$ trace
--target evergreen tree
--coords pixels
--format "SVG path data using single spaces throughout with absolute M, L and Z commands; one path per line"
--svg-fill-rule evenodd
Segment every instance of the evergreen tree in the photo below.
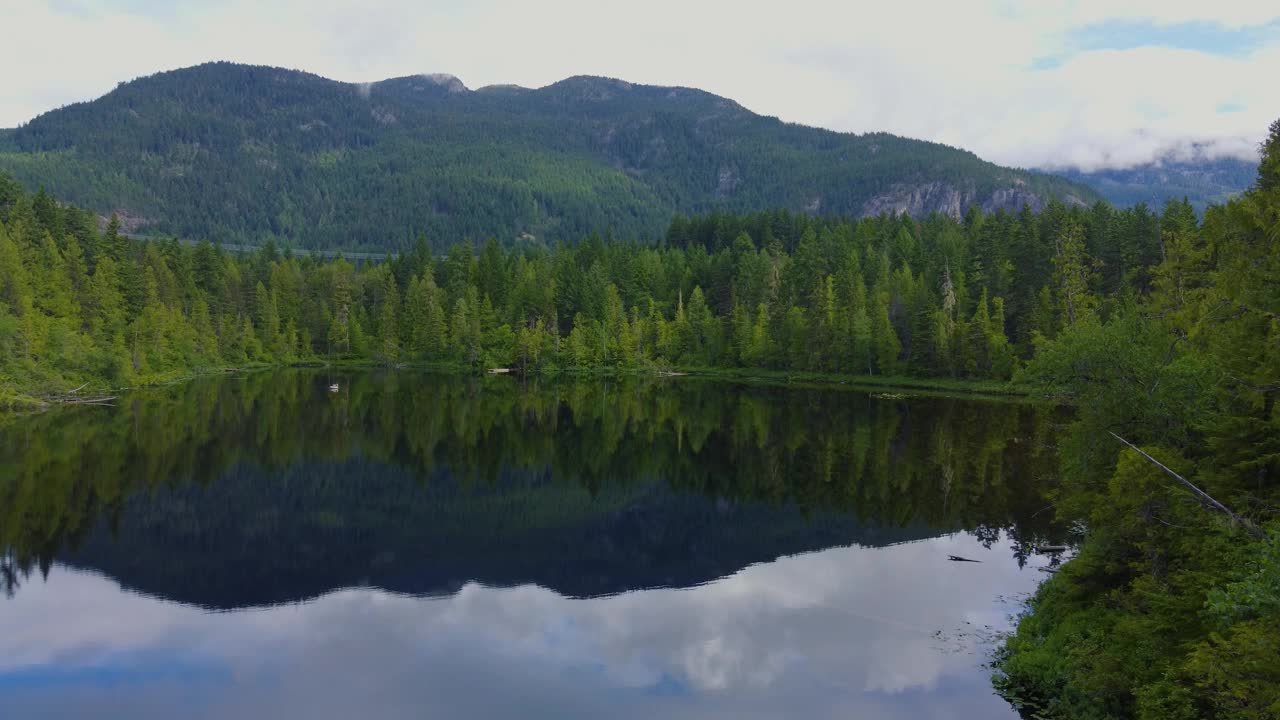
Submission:
M 903 348 L 890 319 L 889 310 L 889 292 L 876 290 L 873 294 L 875 299 L 871 320 L 872 324 L 871 332 L 876 367 L 881 375 L 893 375 L 897 373 L 899 357 Z
M 1089 293 L 1093 272 L 1091 259 L 1086 255 L 1083 228 L 1076 222 L 1068 220 L 1055 238 L 1054 275 L 1058 309 L 1065 325 L 1074 325 L 1078 320 L 1091 316 L 1097 300 Z
M 393 361 L 399 357 L 400 343 L 400 333 L 399 320 L 400 306 L 399 293 L 394 277 L 391 273 L 385 273 L 382 288 L 382 299 L 379 313 L 378 330 L 378 355 L 385 361 Z

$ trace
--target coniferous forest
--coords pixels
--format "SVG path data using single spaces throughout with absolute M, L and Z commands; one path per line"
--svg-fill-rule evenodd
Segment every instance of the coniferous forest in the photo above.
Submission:
M 1038 214 L 970 211 L 961 222 L 938 214 L 919 221 L 906 216 L 837 221 L 784 212 L 676 218 L 657 243 L 620 242 L 594 233 L 574 245 L 504 247 L 496 241 L 454 244 L 446 255 L 433 255 L 423 238 L 414 251 L 376 264 L 284 252 L 270 244 L 251 254 L 228 253 L 216 245 L 128 239 L 114 219 L 100 232 L 94 216 L 4 178 L 0 198 L 0 293 L 7 392 L 47 393 L 86 382 L 126 386 L 203 368 L 357 358 L 382 363 L 446 363 L 476 368 L 509 367 L 528 372 L 580 369 L 735 368 L 873 376 L 1007 381 L 1038 344 L 1087 318 L 1114 311 L 1152 286 L 1164 242 L 1199 231 L 1190 206 L 1175 202 L 1157 214 L 1143 207 L 1071 209 L 1055 204 Z
M 1061 479 L 1049 498 L 1059 517 L 1083 523 L 1088 535 L 1078 554 L 1041 588 L 996 662 L 996 686 L 1028 718 L 1280 718 L 1280 371 L 1280 121 L 1272 123 L 1254 189 L 1223 206 L 1210 208 L 1201 227 L 1167 228 L 1146 289 L 1127 288 L 1119 305 L 1110 311 L 1088 306 L 1052 340 L 1040 344 L 1022 375 L 1032 386 L 1071 398 L 1077 417 L 1057 442 Z
M 603 232 L 552 247 L 459 242 L 438 256 L 426 237 L 411 251 L 377 264 L 290 253 L 272 245 L 241 255 L 208 243 L 130 240 L 113 220 L 100 230 L 97 216 L 0 178 L 0 400 L 12 406 L 88 384 L 101 389 L 160 381 L 208 368 L 353 359 L 384 364 L 438 364 L 475 370 L 505 366 L 529 374 L 582 370 L 721 369 L 1004 383 L 1067 400 L 1075 418 L 1056 438 L 1062 479 L 1046 493 L 1055 514 L 1089 528 L 1079 555 L 1045 583 L 997 660 L 996 687 L 1030 718 L 1273 718 L 1280 714 L 1280 255 L 1280 125 L 1272 125 L 1253 189 L 1199 217 L 1185 201 L 1154 209 L 1049 205 L 1040 212 L 882 217 L 846 220 L 783 212 L 674 218 L 663 238 L 623 243 Z
M 463 237 L 574 243 L 592 232 L 610 229 L 620 238 L 653 238 L 676 213 L 743 212 L 777 208 L 848 217 L 910 208 L 911 214 L 979 207 L 1017 210 L 1026 201 L 1038 209 L 1052 196 L 1081 205 L 1102 197 L 1063 178 L 1000 167 L 957 148 L 880 133 L 857 135 L 795 125 L 753 113 L 731 100 L 690 88 L 646 86 L 602 77 L 575 76 L 539 89 L 492 87 L 470 90 L 452 76 L 409 76 L 356 86 L 297 71 L 222 62 L 160 73 L 122 84 L 99 99 L 52 110 L 13 130 L 0 130 L 0 166 L 33 189 L 43 185 L 61 199 L 109 215 L 117 209 L 128 231 L 258 245 L 270 238 L 295 247 L 407 252 L 421 234 L 440 252 Z

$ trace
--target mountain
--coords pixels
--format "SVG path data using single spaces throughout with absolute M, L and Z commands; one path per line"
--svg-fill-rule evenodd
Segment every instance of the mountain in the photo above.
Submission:
M 399 250 L 421 233 L 441 247 L 464 238 L 576 240 L 595 230 L 627 237 L 657 237 L 675 214 L 784 208 L 818 214 L 866 215 L 893 212 L 960 214 L 974 204 L 989 210 L 1042 206 L 1052 195 L 1074 205 L 1099 199 L 1090 189 L 1056 178 L 1000 167 L 956 148 L 879 133 L 855 135 L 796 125 L 752 113 L 731 100 L 694 89 L 637 85 L 600 77 L 573 77 L 539 89 L 495 85 L 472 91 L 452 75 L 418 75 L 365 84 L 341 83 L 302 71 L 213 62 L 129 81 L 97 100 L 56 109 L 0 136 L 0 165 L 22 181 L 104 214 L 118 211 L 127 230 L 233 242 L 260 242 L 271 236 L 298 246 Z
M 582 486 L 550 480 L 548 471 L 506 471 L 492 484 L 469 484 L 447 473 L 435 473 L 424 483 L 409 470 L 354 459 L 343 463 L 306 463 L 280 470 L 241 466 L 207 486 L 181 485 L 131 497 L 112 520 L 100 522 L 62 562 L 106 574 L 130 590 L 207 608 L 228 609 L 304 601 L 344 587 L 374 586 L 397 594 L 439 596 L 454 594 L 467 581 L 501 588 L 533 583 L 569 597 L 593 597 L 658 587 L 693 587 L 728 576 L 750 565 L 835 546 L 879 547 L 939 536 L 957 528 L 865 523 L 829 511 L 807 515 L 796 507 L 744 502 L 673 491 L 663 479 L 637 479 L 604 487 L 594 497 Z
M 1155 209 L 1162 208 L 1168 200 L 1188 199 L 1200 214 L 1209 204 L 1220 204 L 1249 188 L 1257 177 L 1258 161 L 1232 157 L 1207 158 L 1198 153 L 1168 155 L 1154 162 L 1123 169 L 1104 169 L 1085 171 L 1075 168 L 1045 168 L 1042 172 L 1055 174 L 1093 188 L 1115 206 L 1125 207 L 1143 203 Z

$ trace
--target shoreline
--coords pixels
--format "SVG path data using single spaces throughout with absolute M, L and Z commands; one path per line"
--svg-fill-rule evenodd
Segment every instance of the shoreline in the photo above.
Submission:
M 636 377 L 666 380 L 688 379 L 726 382 L 765 387 L 892 392 L 907 391 L 912 395 L 926 395 L 936 397 L 962 397 L 1002 401 L 1063 402 L 1049 397 L 1036 397 L 1027 388 L 1008 382 L 939 378 L 921 378 L 897 376 L 852 375 L 805 371 L 798 372 L 749 368 L 658 367 L 616 368 L 600 367 L 543 369 L 526 375 L 514 370 L 501 374 L 525 378 L 613 378 Z M 488 370 L 450 362 L 418 362 L 388 363 L 358 359 L 333 361 L 309 360 L 286 363 L 260 363 L 169 372 L 147 377 L 128 386 L 106 386 L 101 392 L 118 393 L 136 389 L 157 387 L 217 375 L 296 368 L 354 368 L 426 371 L 441 374 L 478 377 L 490 374 Z M 11 395 L 0 395 L 0 414 L 24 414 L 40 412 L 62 406 L 79 404 L 13 390 Z

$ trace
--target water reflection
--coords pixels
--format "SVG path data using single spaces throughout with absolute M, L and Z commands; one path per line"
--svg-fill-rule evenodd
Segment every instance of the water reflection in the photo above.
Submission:
M 291 717 L 344 718 L 371 712 L 378 717 L 596 717 L 607 714 L 624 717 L 997 717 L 1007 712 L 976 670 L 974 634 L 1010 610 L 997 596 L 1028 590 L 1032 575 L 998 559 L 1007 548 L 986 549 L 974 538 L 962 535 L 876 550 L 836 548 L 752 566 L 724 580 L 695 588 L 640 591 L 578 601 L 533 585 L 497 589 L 468 582 L 455 595 L 426 600 L 372 589 L 344 589 L 303 604 L 229 613 L 205 613 L 189 606 L 126 593 L 98 574 L 54 567 L 47 582 L 30 585 L 5 608 L 0 646 L 0 682 L 13 717 L 119 716 L 124 717 Z M 948 563 L 948 552 L 988 560 L 980 564 Z
M 0 534 L 10 599 L 0 604 L 0 687 L 13 717 L 117 716 L 274 717 L 424 716 L 645 717 L 990 717 L 1009 713 L 988 689 L 974 642 L 1012 608 L 1001 599 L 1032 589 L 1040 574 L 1022 566 L 1032 542 L 1053 537 L 1035 479 L 1053 470 L 1043 442 L 1051 417 L 1028 406 L 929 399 L 886 401 L 860 394 L 749 388 L 703 383 L 514 383 L 508 378 L 463 381 L 385 372 L 344 375 L 341 394 L 329 394 L 330 375 L 299 371 L 193 383 L 134 394 L 118 409 L 78 409 L 11 421 L 0 435 Z M 948 554 L 980 559 L 982 563 L 948 563 Z

